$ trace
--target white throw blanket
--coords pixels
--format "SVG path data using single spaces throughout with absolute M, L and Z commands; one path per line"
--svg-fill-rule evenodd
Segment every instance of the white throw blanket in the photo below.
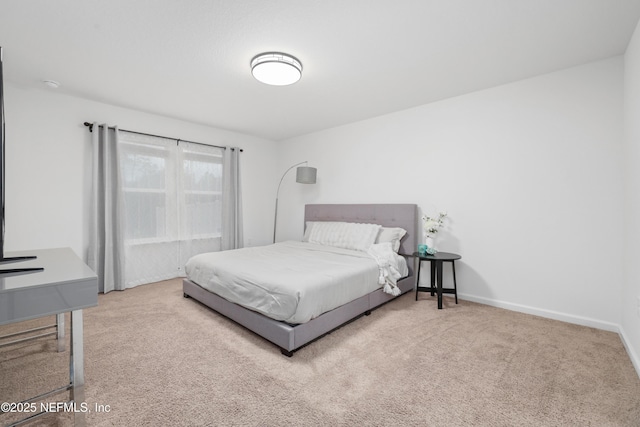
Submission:
M 378 263 L 380 275 L 379 273 L 378 284 L 383 285 L 383 292 L 396 296 L 400 295 L 401 291 L 397 286 L 397 281 L 401 276 L 397 259 L 397 256 L 393 250 L 390 242 L 384 242 L 386 243 L 375 244 L 371 245 L 367 253 Z

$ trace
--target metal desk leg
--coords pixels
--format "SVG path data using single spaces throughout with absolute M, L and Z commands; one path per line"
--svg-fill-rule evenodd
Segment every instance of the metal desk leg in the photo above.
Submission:
M 85 414 L 80 409 L 84 401 L 84 362 L 83 339 L 83 321 L 82 310 L 75 310 L 71 312 L 71 336 L 69 369 L 70 375 L 70 400 L 74 401 L 77 409 L 74 415 L 74 426 L 85 426 Z
M 56 315 L 56 320 L 57 342 L 57 352 L 65 352 L 65 332 L 64 317 L 64 313 L 60 313 Z
M 443 262 L 441 261 L 436 261 L 437 275 L 437 280 L 436 278 L 437 286 L 438 308 L 438 309 L 442 309 L 442 290 Z

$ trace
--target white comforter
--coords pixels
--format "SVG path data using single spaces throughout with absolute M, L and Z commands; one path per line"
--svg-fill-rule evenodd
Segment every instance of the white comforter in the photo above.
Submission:
M 189 279 L 206 289 L 219 295 L 228 300 L 261 313 L 274 319 L 292 323 L 304 323 L 326 312 L 367 294 L 381 287 L 379 281 L 381 271 L 376 259 L 366 252 L 344 249 L 303 242 L 288 241 L 267 246 L 201 254 L 190 259 L 186 265 L 186 272 Z M 398 259 L 398 270 L 403 277 L 407 274 L 406 260 L 394 254 Z

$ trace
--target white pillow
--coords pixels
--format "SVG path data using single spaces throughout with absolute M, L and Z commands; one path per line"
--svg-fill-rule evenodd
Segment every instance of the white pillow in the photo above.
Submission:
M 402 228 L 396 227 L 381 227 L 375 243 L 381 243 L 390 242 L 395 253 L 399 251 L 401 239 L 406 234 L 406 230 Z
M 312 221 L 307 221 L 305 231 L 302 240 L 303 242 L 307 242 L 309 241 L 309 237 L 311 233 L 311 230 L 316 222 Z
M 366 252 L 375 241 L 382 226 L 375 224 L 348 223 L 346 222 L 315 222 L 310 225 L 308 221 L 307 228 L 310 229 L 307 239 L 308 242 L 324 245 Z

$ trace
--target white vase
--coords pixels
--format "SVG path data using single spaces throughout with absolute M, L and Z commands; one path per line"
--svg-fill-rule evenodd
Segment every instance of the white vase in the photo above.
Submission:
M 427 253 L 430 254 L 435 254 L 437 251 L 435 247 L 435 239 L 433 235 L 426 235 L 425 238 L 425 244 L 427 247 Z

